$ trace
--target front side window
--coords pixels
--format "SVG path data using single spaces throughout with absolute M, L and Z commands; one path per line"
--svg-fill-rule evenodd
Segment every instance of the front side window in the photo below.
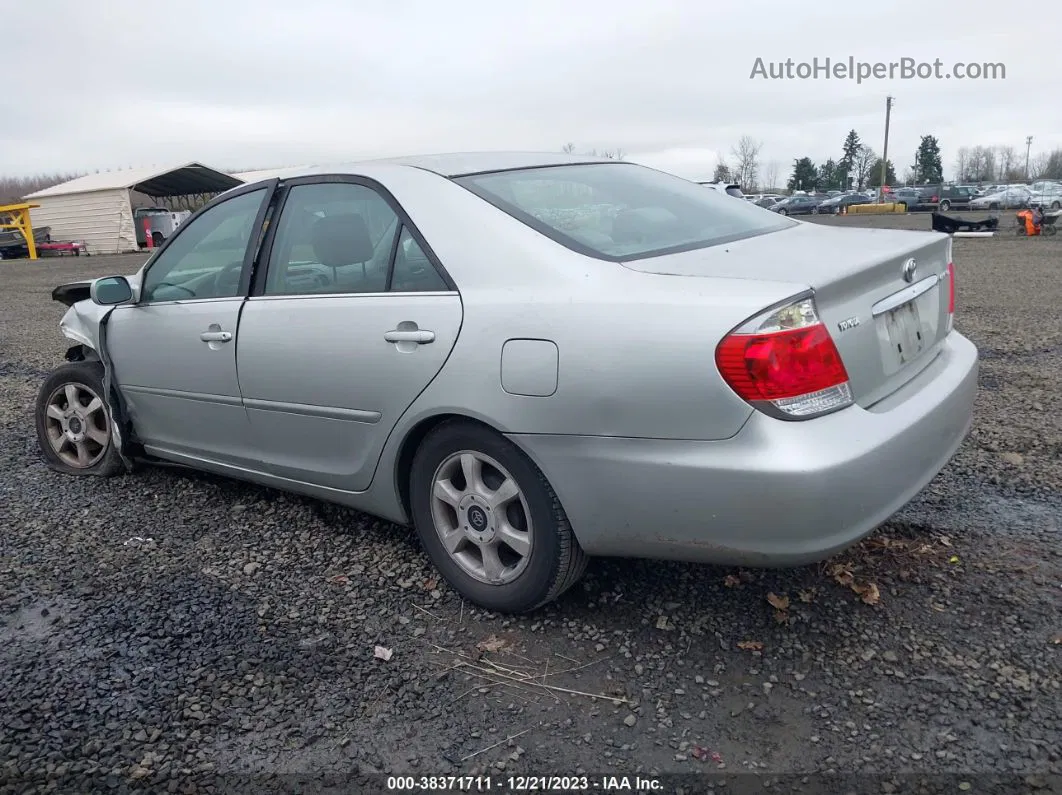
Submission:
M 266 193 L 264 188 L 231 198 L 207 210 L 183 229 L 149 265 L 144 275 L 140 301 L 151 302 L 229 297 L 238 296 L 246 251 L 255 227 L 255 222 Z
M 715 190 L 705 191 L 701 185 L 652 169 L 628 163 L 607 163 L 556 166 L 471 175 L 457 178 L 457 182 L 485 200 L 569 248 L 593 256 L 616 261 L 631 260 L 719 244 L 783 229 L 796 223 Z

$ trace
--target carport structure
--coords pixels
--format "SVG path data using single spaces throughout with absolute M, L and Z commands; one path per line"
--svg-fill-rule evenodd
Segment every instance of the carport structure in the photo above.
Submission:
M 172 204 L 183 198 L 187 204 L 198 203 L 204 198 L 238 186 L 243 180 L 197 162 L 190 162 L 176 167 L 131 169 L 97 173 L 78 178 L 28 195 L 24 199 L 40 206 L 32 211 L 34 226 L 49 226 L 53 239 L 83 241 L 90 254 L 112 254 L 138 250 L 133 214 L 134 204 L 142 206 L 151 200 L 165 199 Z

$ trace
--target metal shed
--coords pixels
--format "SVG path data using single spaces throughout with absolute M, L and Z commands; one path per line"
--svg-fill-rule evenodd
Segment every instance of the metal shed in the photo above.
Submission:
M 103 172 L 82 177 L 30 194 L 23 198 L 41 206 L 31 212 L 34 227 L 49 226 L 53 239 L 83 241 L 90 254 L 111 254 L 137 250 L 138 246 L 133 222 L 132 191 L 157 199 L 171 197 L 218 193 L 238 186 L 244 181 L 195 161 L 177 167 L 133 169 Z

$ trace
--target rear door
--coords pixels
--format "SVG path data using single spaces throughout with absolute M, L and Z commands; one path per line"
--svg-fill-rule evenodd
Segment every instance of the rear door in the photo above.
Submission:
M 411 220 L 381 185 L 354 176 L 295 179 L 285 185 L 277 220 L 269 226 L 262 262 L 267 266 L 256 274 L 252 294 L 242 312 L 237 350 L 239 379 L 260 470 L 280 477 L 346 491 L 362 491 L 369 486 L 384 445 L 397 420 L 442 368 L 457 338 L 462 319 L 461 297 Z

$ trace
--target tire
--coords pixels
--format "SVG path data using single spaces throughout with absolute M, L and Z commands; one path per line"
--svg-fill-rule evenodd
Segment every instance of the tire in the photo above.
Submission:
M 124 467 L 114 442 L 110 410 L 104 397 L 103 366 L 99 361 L 81 361 L 62 365 L 47 376 L 39 389 L 35 407 L 35 422 L 38 444 L 48 467 L 66 474 L 108 477 L 124 472 Z M 69 410 L 75 401 L 80 405 L 73 414 Z M 103 406 L 91 408 L 97 399 Z
M 1055 210 L 1062 208 L 1062 202 L 1056 200 L 1052 202 L 1050 206 L 1050 209 Z
M 487 427 L 468 420 L 450 420 L 433 429 L 418 447 L 410 472 L 411 511 L 415 529 L 429 558 L 448 583 L 466 599 L 486 609 L 513 614 L 527 613 L 557 598 L 582 578 L 589 558 L 579 545 L 558 498 L 542 473 L 515 445 Z M 526 532 L 527 552 L 522 555 L 515 548 L 497 541 L 497 519 L 503 511 L 509 526 Z M 486 510 L 490 503 L 486 495 L 496 490 L 504 477 L 515 484 L 516 493 L 505 506 Z M 491 546 L 502 567 L 493 578 L 487 575 L 482 550 Z M 469 489 L 465 475 L 470 459 L 480 462 L 480 489 Z M 448 483 L 449 499 L 437 497 L 436 483 Z M 449 552 L 443 542 L 444 533 L 455 539 L 454 553 Z M 522 531 L 513 537 L 525 538 Z
M 152 233 L 152 239 L 153 247 L 157 248 L 161 247 L 165 240 L 165 239 L 161 233 L 156 231 Z
M 1055 236 L 1057 233 L 1057 227 L 1053 224 L 1046 224 L 1042 226 L 1042 234 L 1045 236 Z
M 816 206 L 811 209 L 812 214 L 819 214 L 819 208 L 820 207 Z
M 777 212 L 781 215 L 785 216 L 788 215 L 788 210 L 784 208 L 780 208 Z
M 948 200 L 944 200 L 939 202 L 938 209 L 943 212 L 947 212 L 951 206 L 950 202 Z

